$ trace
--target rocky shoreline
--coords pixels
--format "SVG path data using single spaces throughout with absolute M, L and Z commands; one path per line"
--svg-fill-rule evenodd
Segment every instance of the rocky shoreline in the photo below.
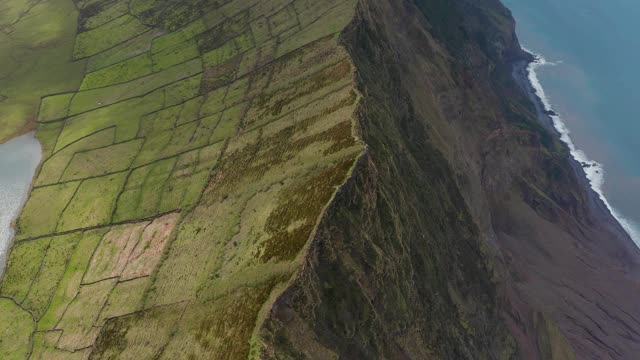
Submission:
M 640 255 L 640 250 L 623 227 L 611 212 L 608 207 L 593 188 L 585 172 L 585 169 L 599 165 L 592 163 L 578 160 L 570 154 L 567 143 L 563 143 L 569 153 L 568 160 L 580 183 L 580 186 L 584 188 L 589 196 L 589 205 L 594 210 L 593 213 L 600 215 L 598 220 L 604 223 L 620 236 L 624 243 L 628 243 L 629 252 Z M 548 109 L 538 95 L 529 77 L 529 68 L 530 64 L 536 61 L 536 56 L 523 49 L 521 58 L 515 59 L 513 63 L 513 78 L 534 105 L 538 119 L 542 125 L 560 140 L 562 134 L 555 128 L 552 116 L 559 116 L 553 109 Z

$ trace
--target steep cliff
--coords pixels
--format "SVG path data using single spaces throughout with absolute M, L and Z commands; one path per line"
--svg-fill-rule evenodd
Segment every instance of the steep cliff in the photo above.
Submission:
M 497 0 L 232 0 L 218 1 L 196 0 L 76 0 L 77 24 L 71 64 L 84 66 L 84 77 L 69 89 L 43 97 L 37 113 L 37 133 L 45 153 L 28 200 L 17 222 L 17 234 L 0 289 L 0 358 L 242 359 L 247 358 L 390 359 L 633 358 L 640 331 L 640 310 L 632 299 L 638 296 L 638 251 L 586 185 L 580 168 L 570 160 L 566 149 L 539 116 L 525 85 L 513 79 L 528 58 L 519 48 L 510 14 Z
M 632 359 L 639 353 L 638 250 L 589 188 L 582 173 L 545 119 L 538 114 L 520 72 L 530 57 L 519 49 L 510 13 L 496 1 L 417 1 L 360 1 L 356 18 L 342 36 L 357 69 L 358 85 L 363 96 L 358 117 L 368 151 L 321 224 L 306 265 L 296 282 L 276 303 L 265 329 L 265 352 L 281 358 L 329 358 L 328 354 L 350 358 L 459 358 Z M 514 64 L 520 79 L 512 78 Z

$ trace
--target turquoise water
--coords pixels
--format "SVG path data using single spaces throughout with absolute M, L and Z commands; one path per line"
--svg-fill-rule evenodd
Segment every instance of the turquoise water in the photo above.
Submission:
M 34 138 L 33 134 L 27 134 L 0 145 L 0 275 L 3 271 L 6 259 L 6 253 L 10 246 L 14 233 L 11 223 L 15 220 L 25 200 L 37 166 L 41 158 L 41 147 L 38 141 Z M 42 206 L 47 206 L 47 204 L 42 204 Z
M 560 115 L 559 119 L 569 131 L 572 142 L 587 158 L 600 164 L 603 170 L 592 174 L 593 186 L 603 194 L 614 213 L 640 246 L 640 105 L 640 92 L 637 88 L 640 83 L 640 2 L 636 0 L 535 0 L 502 0 L 516 18 L 518 36 L 523 47 L 546 58 L 547 64 L 535 67 L 535 73 L 552 108 Z M 598 178 L 604 173 L 602 185 Z

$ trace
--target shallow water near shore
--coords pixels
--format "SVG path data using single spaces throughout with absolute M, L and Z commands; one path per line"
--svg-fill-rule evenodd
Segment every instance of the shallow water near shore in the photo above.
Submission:
M 6 143 L 0 145 L 0 275 L 4 271 L 7 253 L 11 245 L 14 233 L 12 225 L 26 199 L 36 169 L 41 158 L 41 147 L 39 143 L 35 138 L 33 133 L 29 133 L 13 139 Z M 47 204 L 42 204 L 42 206 L 47 206 Z
M 586 161 L 593 165 L 585 169 L 593 186 L 636 243 L 640 246 L 640 160 L 637 156 L 640 152 L 640 93 L 636 89 L 640 80 L 640 72 L 635 61 L 640 55 L 640 29 L 637 25 L 637 19 L 640 15 L 640 3 L 628 0 L 614 0 L 607 2 L 592 0 L 568 0 L 560 2 L 549 0 L 532 1 L 524 0 L 502 0 L 512 12 L 517 22 L 517 33 L 521 43 L 533 53 L 546 58 L 546 62 L 535 64 L 533 68 L 539 96 L 542 91 L 548 106 L 560 115 L 554 119 L 564 139 L 573 143 L 574 156 L 581 162 Z

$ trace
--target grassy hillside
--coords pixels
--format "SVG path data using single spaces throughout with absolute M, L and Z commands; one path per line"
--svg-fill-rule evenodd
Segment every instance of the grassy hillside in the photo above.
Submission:
M 29 130 L 33 129 L 40 99 L 44 95 L 75 91 L 83 77 L 84 61 L 72 61 L 71 56 L 73 51 L 78 13 L 71 0 L 32 1 L 28 0 L 10 0 L 0 3 L 0 143 Z
M 43 96 L 37 115 L 37 136 L 44 148 L 44 158 L 25 206 L 17 222 L 17 233 L 1 287 L 0 357 L 4 359 L 107 358 L 247 358 L 256 340 L 255 333 L 272 301 L 301 266 L 308 240 L 325 208 L 363 150 L 353 116 L 360 97 L 354 89 L 354 69 L 346 52 L 338 43 L 338 34 L 352 19 L 356 1 L 333 0 L 319 1 L 298 0 L 230 1 L 98 0 L 76 1 L 58 0 L 47 2 L 52 11 L 69 11 L 68 19 L 50 18 L 59 31 L 75 41 L 40 55 L 53 64 L 66 61 L 68 71 L 80 69 L 76 78 L 57 73 L 44 87 L 23 76 L 15 81 L 35 86 L 34 96 Z M 54 82 L 58 74 L 67 80 L 64 86 Z

